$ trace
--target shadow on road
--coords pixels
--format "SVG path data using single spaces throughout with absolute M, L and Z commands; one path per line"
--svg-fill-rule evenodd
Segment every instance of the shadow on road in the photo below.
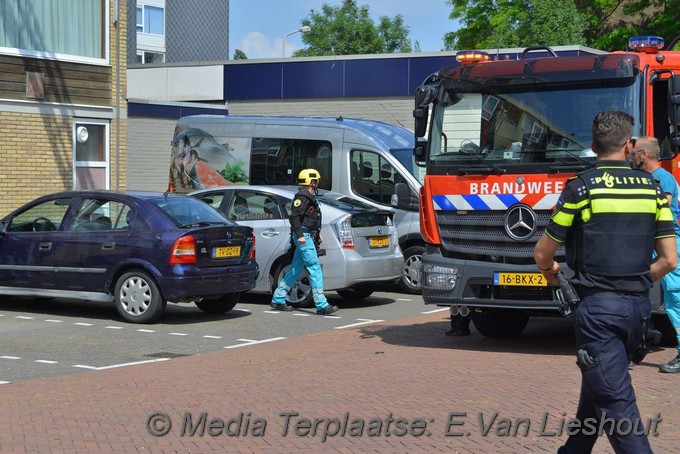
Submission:
M 539 355 L 574 355 L 574 332 L 571 320 L 554 317 L 532 317 L 523 333 L 519 337 L 507 338 L 487 338 L 478 333 L 471 323 L 471 335 L 462 337 L 447 337 L 444 333 L 450 326 L 450 321 L 448 315 L 443 315 L 441 320 L 402 326 L 369 326 L 361 330 L 362 338 L 373 338 L 378 337 L 387 344 L 411 347 L 433 348 L 520 353 Z

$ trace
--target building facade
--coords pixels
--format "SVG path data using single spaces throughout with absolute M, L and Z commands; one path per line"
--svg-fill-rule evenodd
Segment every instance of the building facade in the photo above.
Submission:
M 2 22 L 0 37 L 0 193 L 0 215 L 4 215 L 37 196 L 56 191 L 86 188 L 125 188 L 127 120 L 127 43 L 127 3 L 123 0 L 106 0 L 85 2 L 72 0 L 49 2 L 37 0 L 6 0 L 0 3 Z

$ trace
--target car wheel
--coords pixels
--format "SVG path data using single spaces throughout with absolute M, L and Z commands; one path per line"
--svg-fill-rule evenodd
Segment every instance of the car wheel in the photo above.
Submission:
M 523 311 L 517 310 L 489 309 L 477 309 L 469 312 L 476 329 L 484 336 L 492 338 L 506 338 L 518 336 L 525 328 L 529 319 L 529 315 Z
M 411 246 L 404 251 L 404 263 L 401 277 L 398 283 L 398 285 L 402 291 L 412 294 L 421 294 L 422 264 L 422 256 L 425 251 L 424 246 Z
M 140 270 L 136 270 L 127 272 L 120 276 L 116 283 L 114 293 L 114 301 L 117 311 L 125 321 L 133 323 L 152 323 L 159 319 L 162 315 L 165 309 L 167 302 L 162 296 L 160 291 L 154 280 L 147 272 Z
M 315 307 L 312 293 L 311 284 L 307 270 L 303 268 L 302 272 L 295 283 L 293 285 L 286 299 L 287 304 L 304 308 L 311 308 Z M 274 291 L 278 285 L 278 284 L 283 278 L 290 267 L 290 264 L 283 264 L 277 269 Z
M 240 294 L 238 293 L 224 295 L 218 298 L 206 299 L 195 301 L 196 306 L 205 313 L 214 314 L 220 314 L 225 313 L 233 309 L 240 300 Z
M 377 286 L 376 284 L 364 284 L 366 285 L 361 285 L 350 288 L 335 290 L 342 298 L 349 300 L 359 300 L 364 299 L 370 296 L 376 290 Z

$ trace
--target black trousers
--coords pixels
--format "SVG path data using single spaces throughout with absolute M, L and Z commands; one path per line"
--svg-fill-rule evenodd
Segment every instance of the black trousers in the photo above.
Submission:
M 606 434 L 615 452 L 642 454 L 652 452 L 637 405 L 628 367 L 630 354 L 638 348 L 643 335 L 643 319 L 651 318 L 651 305 L 648 297 L 604 292 L 586 296 L 578 306 L 574 317 L 577 351 L 584 350 L 592 360 L 592 364 L 579 358 L 577 362 L 582 373 L 581 393 L 576 417 L 581 423 L 581 427 L 589 427 L 596 430 L 583 429 L 569 436 L 567 442 L 560 452 L 577 453 L 590 453 L 601 432 Z

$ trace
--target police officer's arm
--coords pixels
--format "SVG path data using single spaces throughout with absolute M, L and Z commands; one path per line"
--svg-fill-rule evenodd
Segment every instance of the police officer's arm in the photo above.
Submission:
M 678 255 L 675 236 L 657 239 L 655 242 L 655 249 L 657 253 L 657 259 L 651 264 L 650 275 L 653 281 L 657 281 L 667 273 L 674 270 L 677 266 L 678 260 Z
M 650 276 L 654 281 L 658 281 L 663 276 L 677 267 L 678 259 L 678 254 L 676 244 L 675 230 L 673 216 L 669 206 L 668 200 L 662 198 L 662 193 L 661 189 L 657 184 L 657 209 L 656 220 L 655 249 L 657 253 L 657 257 L 650 267 Z
M 559 264 L 554 260 L 554 256 L 558 248 L 566 239 L 568 231 L 572 226 L 576 217 L 580 215 L 580 211 L 587 202 L 585 199 L 585 192 L 576 190 L 582 183 L 576 177 L 572 177 L 568 182 L 559 198 L 549 223 L 544 233 L 535 246 L 534 255 L 537 265 L 549 282 L 556 285 L 558 282 L 556 275 L 561 270 Z

